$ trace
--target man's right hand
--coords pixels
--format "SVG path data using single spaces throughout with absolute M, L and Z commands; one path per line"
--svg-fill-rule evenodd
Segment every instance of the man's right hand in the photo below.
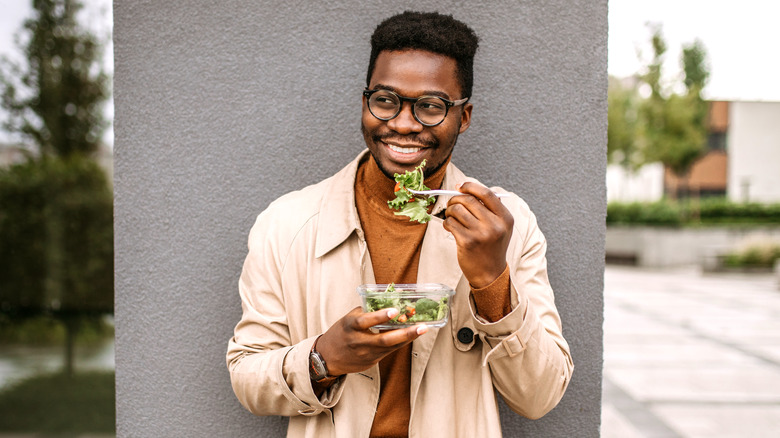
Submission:
M 371 367 L 389 354 L 417 338 L 428 330 L 427 326 L 422 324 L 400 329 L 391 330 L 375 333 L 369 330 L 373 326 L 389 321 L 399 313 L 397 309 L 385 309 L 369 313 L 364 313 L 361 307 L 356 307 L 329 328 L 320 338 L 317 342 L 316 348 L 327 364 L 329 375 L 334 376 L 363 371 Z

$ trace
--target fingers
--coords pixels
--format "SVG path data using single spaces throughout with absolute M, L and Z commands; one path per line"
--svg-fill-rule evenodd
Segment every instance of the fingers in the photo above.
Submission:
M 489 284 L 502 272 L 506 264 L 506 253 L 513 229 L 514 219 L 509 211 L 490 189 L 475 183 L 464 183 L 460 188 L 461 192 L 466 193 L 471 196 L 457 196 L 450 199 L 446 211 L 446 218 L 443 224 L 444 228 L 454 236 L 457 246 L 458 262 L 463 273 L 472 285 L 478 287 Z
M 378 338 L 381 345 L 388 347 L 399 347 L 416 339 L 420 336 L 428 331 L 427 325 L 423 324 L 413 326 L 400 329 L 389 330 L 378 335 L 382 338 Z
M 445 229 L 453 233 L 465 230 L 475 230 L 486 227 L 493 229 L 504 229 L 509 228 L 513 225 L 514 219 L 509 211 L 492 190 L 479 184 L 468 182 L 460 186 L 460 191 L 472 196 L 454 196 L 449 200 L 446 211 Z
M 489 188 L 480 184 L 472 182 L 464 182 L 458 189 L 460 192 L 472 195 L 474 198 L 463 196 L 456 196 L 451 198 L 451 202 L 467 205 L 476 206 L 473 201 L 478 200 L 482 205 L 495 214 L 499 214 L 506 209 L 501 202 L 499 197 Z
M 374 326 L 388 321 L 398 315 L 399 311 L 395 308 L 383 309 L 378 311 L 367 313 L 363 313 L 361 308 L 357 306 L 356 310 L 358 311 L 355 318 L 353 328 L 357 330 L 367 330 Z
M 412 341 L 429 330 L 424 324 L 376 333 L 369 330 L 373 326 L 389 320 L 398 314 L 398 309 L 386 309 L 375 312 L 363 313 L 362 307 L 356 307 L 338 321 L 319 338 L 317 349 L 326 361 L 333 375 L 338 375 L 365 370 L 392 352 Z
M 429 330 L 426 324 L 420 324 L 415 326 L 382 331 L 376 334 L 375 342 L 380 346 L 385 347 L 392 347 L 412 341 Z M 368 313 L 364 313 L 355 318 L 353 329 L 358 330 L 365 331 L 379 324 L 385 323 L 398 315 L 399 311 L 394 308 L 390 308 Z

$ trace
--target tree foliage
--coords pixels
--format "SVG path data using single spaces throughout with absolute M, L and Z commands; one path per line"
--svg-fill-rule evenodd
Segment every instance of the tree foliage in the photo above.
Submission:
M 697 39 L 692 43 L 684 46 L 682 52 L 682 61 L 684 72 L 684 84 L 689 91 L 700 95 L 701 92 L 708 80 L 710 75 L 706 59 L 706 50 L 702 41 Z
M 82 5 L 78 0 L 33 0 L 33 16 L 24 23 L 20 41 L 25 41 L 23 49 L 25 62 L 20 65 L 4 57 L 0 71 L 0 84 L 3 88 L 2 106 L 10 115 L 3 125 L 7 131 L 20 134 L 37 145 L 40 153 L 67 156 L 75 153 L 90 154 L 96 151 L 107 123 L 103 114 L 103 106 L 109 94 L 109 78 L 101 66 L 102 41 L 81 27 L 75 18 Z
M 9 115 L 3 126 L 7 131 L 20 134 L 38 147 L 37 154 L 29 154 L 27 162 L 0 169 L 0 323 L 42 314 L 61 320 L 66 330 L 65 372 L 73 373 L 73 345 L 76 333 L 83 323 L 113 312 L 113 203 L 110 186 L 103 171 L 91 158 L 100 145 L 101 136 L 106 124 L 101 108 L 108 95 L 108 77 L 100 66 L 101 42 L 77 24 L 76 15 L 82 6 L 78 0 L 33 0 L 33 17 L 25 22 L 22 32 L 26 63 L 20 64 L 4 59 L 0 71 L 3 106 Z
M 74 156 L 66 159 L 50 158 L 22 163 L 0 170 L 0 281 L 0 307 L 5 315 L 13 317 L 41 313 L 63 314 L 82 313 L 98 315 L 113 312 L 113 200 L 104 172 L 92 161 L 79 156 Z
M 617 78 L 610 76 L 608 84 L 608 162 L 617 163 L 629 170 L 634 170 L 643 164 L 643 157 L 636 141 L 637 132 L 639 96 L 635 84 L 627 84 Z
M 653 57 L 646 67 L 641 79 L 651 90 L 650 96 L 642 102 L 640 109 L 645 147 L 645 155 L 648 160 L 661 162 L 679 177 L 686 176 L 694 162 L 704 153 L 706 141 L 706 103 L 702 100 L 700 93 L 706 81 L 708 74 L 704 66 L 705 53 L 702 45 L 698 42 L 691 48 L 683 51 L 682 61 L 685 74 L 684 83 L 686 90 L 685 94 L 672 93 L 665 89 L 661 82 L 661 68 L 663 64 L 666 47 L 660 27 L 653 27 L 651 39 L 653 50 Z
M 74 339 L 81 325 L 113 311 L 113 198 L 104 173 L 94 161 L 77 154 L 67 158 L 47 157 L 0 169 L 0 310 L 0 323 L 42 314 L 59 319 L 66 328 L 65 371 L 72 375 Z
M 684 48 L 681 60 L 683 65 L 685 94 L 674 93 L 664 88 L 661 82 L 661 68 L 663 64 L 666 47 L 660 26 L 652 27 L 651 40 L 654 54 L 640 79 L 651 88 L 650 98 L 645 99 L 640 107 L 645 145 L 645 156 L 650 161 L 660 161 L 679 177 L 686 177 L 692 165 L 705 151 L 707 130 L 706 123 L 707 105 L 700 96 L 709 74 L 705 64 L 706 53 L 700 40 Z
M 706 150 L 708 104 L 702 98 L 701 93 L 710 75 L 706 61 L 706 51 L 702 42 L 698 40 L 683 47 L 680 60 L 683 68 L 682 84 L 664 84 L 663 69 L 667 48 L 660 25 L 649 24 L 652 55 L 645 63 L 640 74 L 634 76 L 638 83 L 631 87 L 624 87 L 616 78 L 610 81 L 608 94 L 609 109 L 608 147 L 610 162 L 618 162 L 629 168 L 636 168 L 646 163 L 660 162 L 682 179 L 686 179 L 692 166 Z M 675 85 L 682 85 L 684 92 L 674 92 Z M 638 91 L 641 86 L 646 92 L 640 97 Z

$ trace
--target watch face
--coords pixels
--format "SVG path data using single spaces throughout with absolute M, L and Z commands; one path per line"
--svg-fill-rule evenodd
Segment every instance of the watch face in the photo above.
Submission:
M 310 353 L 310 363 L 309 370 L 311 379 L 316 381 L 321 380 L 327 377 L 328 371 L 324 361 L 318 352 L 314 351 Z

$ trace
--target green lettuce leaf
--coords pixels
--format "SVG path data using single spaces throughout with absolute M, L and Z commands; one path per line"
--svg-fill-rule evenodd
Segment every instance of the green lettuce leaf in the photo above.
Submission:
M 424 176 L 422 169 L 426 165 L 426 160 L 423 160 L 420 165 L 412 171 L 406 171 L 403 175 L 395 173 L 395 180 L 398 184 L 399 188 L 395 193 L 395 199 L 388 201 L 388 206 L 394 210 L 399 210 L 395 214 L 409 217 L 411 221 L 416 221 L 420 223 L 427 223 L 431 218 L 427 208 L 435 202 L 435 197 L 419 198 L 415 198 L 413 194 L 405 189 L 418 190 L 430 190 L 423 182 Z

